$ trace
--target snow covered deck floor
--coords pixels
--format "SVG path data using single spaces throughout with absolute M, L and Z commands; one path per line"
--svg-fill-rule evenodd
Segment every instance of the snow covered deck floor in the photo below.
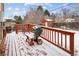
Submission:
M 7 34 L 7 35 L 5 39 L 5 45 L 6 47 L 5 56 L 67 56 L 65 55 L 69 56 L 69 54 L 64 51 L 60 49 L 48 42 L 43 39 L 43 44 L 41 45 L 35 45 L 31 47 L 32 46 L 28 46 L 30 45 L 24 40 L 26 40 L 26 36 L 23 36 L 25 35 L 21 32 L 20 31 L 17 35 L 15 32 L 14 32 Z

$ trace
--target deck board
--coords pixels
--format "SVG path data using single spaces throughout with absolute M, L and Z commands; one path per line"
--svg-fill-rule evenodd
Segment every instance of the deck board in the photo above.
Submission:
M 61 51 L 59 52 L 59 50 L 57 50 L 57 48 L 48 42 L 44 40 L 43 40 L 43 44 L 42 45 L 34 45 L 34 46 L 29 46 L 29 44 L 25 40 L 26 40 L 26 38 L 23 33 L 20 32 L 20 33 L 17 34 L 14 32 L 7 34 L 7 36 L 6 36 L 6 40 L 5 40 L 6 41 L 5 44 L 6 44 L 6 51 L 5 51 L 5 54 L 6 56 L 60 56 L 61 55 L 63 56 L 64 54 Z M 66 55 L 66 54 L 65 54 Z
M 20 56 L 21 54 L 19 48 L 17 44 L 17 40 L 14 40 L 15 44 L 14 43 L 14 47 L 17 47 L 15 49 L 17 50 L 14 52 L 17 52 L 17 56 Z

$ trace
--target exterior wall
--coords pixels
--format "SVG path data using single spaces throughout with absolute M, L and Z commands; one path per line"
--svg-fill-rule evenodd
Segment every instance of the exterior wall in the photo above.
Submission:
M 0 55 L 3 55 L 4 54 L 3 50 L 4 44 L 3 31 L 3 15 L 4 9 L 3 5 L 4 7 L 3 3 L 0 3 Z M 2 50 L 3 53 L 1 53 Z
M 0 40 L 1 40 L 3 36 L 1 35 L 3 35 L 2 32 L 3 32 L 2 29 L 1 22 L 0 24 Z
M 2 3 L 0 3 L 0 22 L 3 22 L 3 16 L 4 8 L 4 4 Z
M 74 17 L 75 21 L 75 22 L 79 22 L 79 15 L 78 17 Z
M 45 26 L 47 27 L 48 26 L 48 22 L 45 22 Z
M 50 19 L 42 19 L 41 22 L 42 25 L 47 27 L 51 25 L 53 21 Z
M 3 16 L 4 8 L 4 4 L 2 3 L 0 3 L 0 40 L 4 39 L 3 38 Z

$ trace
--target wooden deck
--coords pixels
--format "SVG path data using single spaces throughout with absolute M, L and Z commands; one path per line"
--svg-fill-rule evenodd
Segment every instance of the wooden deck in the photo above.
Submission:
M 23 36 L 25 35 L 21 32 L 20 31 L 17 35 L 15 32 L 14 32 L 7 34 L 7 35 L 5 39 L 5 44 L 6 48 L 5 52 L 5 56 L 64 56 L 68 55 L 66 56 L 70 55 L 68 54 L 62 50 L 58 48 L 50 43 L 43 39 L 41 40 L 43 40 L 43 44 L 42 45 L 38 45 L 30 46 L 29 45 L 25 40 L 26 40 L 26 36 Z

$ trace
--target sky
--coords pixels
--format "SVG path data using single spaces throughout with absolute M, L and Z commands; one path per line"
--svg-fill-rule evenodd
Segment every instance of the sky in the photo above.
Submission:
M 37 8 L 37 6 L 41 5 L 45 11 L 46 8 L 50 13 L 55 12 L 56 12 L 62 8 L 72 8 L 73 7 L 72 4 L 66 3 L 33 3 L 29 4 L 25 3 L 5 3 L 4 6 L 4 19 L 8 18 L 12 18 L 12 20 L 15 15 L 19 16 L 23 16 L 22 17 L 26 15 L 27 11 L 31 9 L 32 7 L 33 9 Z

